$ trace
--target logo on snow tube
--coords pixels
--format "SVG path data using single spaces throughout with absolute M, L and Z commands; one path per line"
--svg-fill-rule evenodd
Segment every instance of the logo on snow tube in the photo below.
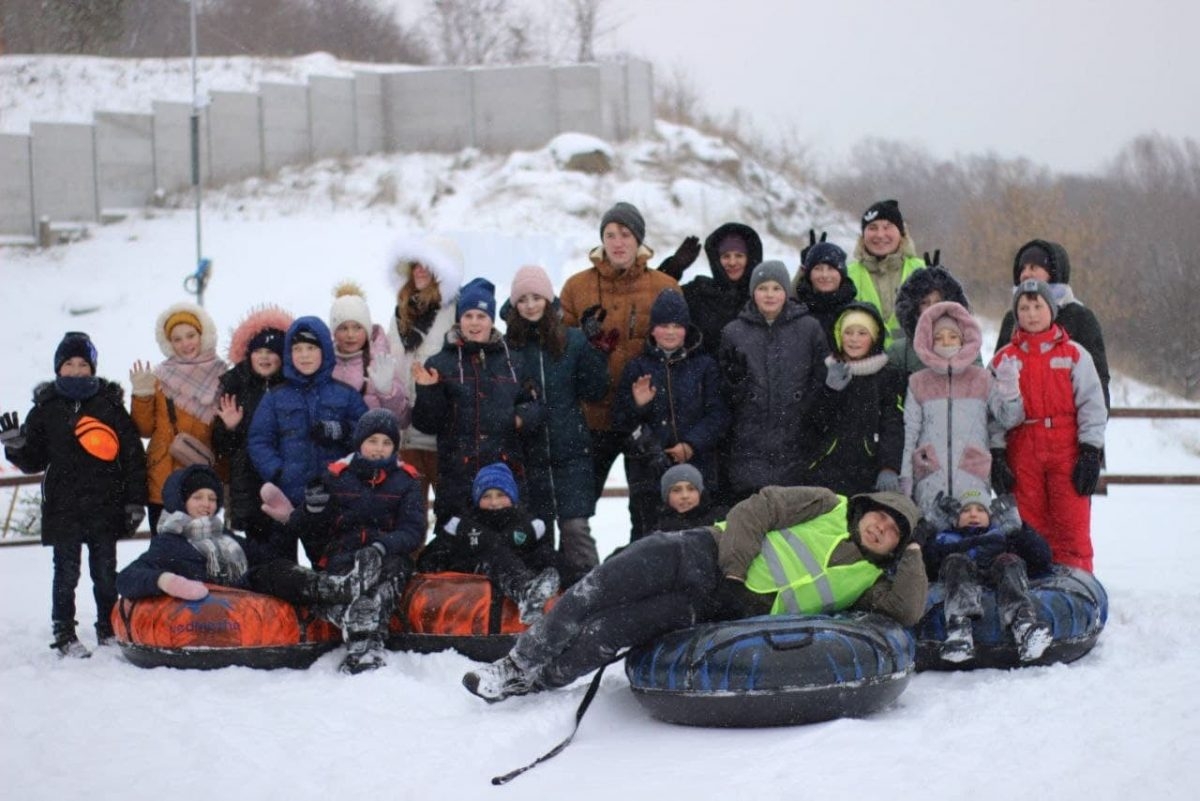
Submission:
M 103 461 L 115 461 L 119 453 L 119 442 L 116 432 L 106 424 L 96 418 L 84 415 L 79 420 L 74 429 L 74 433 L 82 448 L 91 455 Z

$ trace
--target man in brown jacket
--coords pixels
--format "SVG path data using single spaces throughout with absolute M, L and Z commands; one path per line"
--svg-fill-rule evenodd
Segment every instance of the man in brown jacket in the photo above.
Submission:
M 560 296 L 564 322 L 567 326 L 579 327 L 592 345 L 607 355 L 611 389 L 601 400 L 582 404 L 591 436 L 596 495 L 600 496 L 613 462 L 622 453 L 629 431 L 612 431 L 611 414 L 613 396 L 626 363 L 641 353 L 650 330 L 650 309 L 662 289 L 679 289 L 677 280 L 647 265 L 654 252 L 644 245 L 645 222 L 637 208 L 630 203 L 618 202 L 603 215 L 600 227 L 602 244 L 590 253 L 591 267 L 572 276 L 565 283 Z

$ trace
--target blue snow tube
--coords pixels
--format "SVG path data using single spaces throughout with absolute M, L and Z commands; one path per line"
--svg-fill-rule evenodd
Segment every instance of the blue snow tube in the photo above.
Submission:
M 1038 660 L 1021 662 L 1009 631 L 1002 626 L 994 592 L 985 589 L 983 593 L 983 617 L 974 622 L 975 657 L 957 664 L 940 659 L 940 647 L 946 636 L 943 608 L 945 592 L 942 583 L 931 583 L 925 614 L 917 627 L 917 670 L 968 670 L 976 668 L 1004 668 L 1072 662 L 1087 654 L 1093 647 L 1107 620 L 1108 600 L 1104 588 L 1092 574 L 1078 569 L 1055 565 L 1051 574 L 1029 580 L 1039 618 L 1052 626 L 1053 642 Z
M 867 715 L 893 702 L 904 690 L 914 669 L 914 643 L 908 631 L 891 619 L 877 614 L 851 613 L 834 616 L 767 616 L 705 624 L 670 633 L 629 653 L 624 666 L 636 698 L 656 718 L 676 724 L 718 727 L 761 727 L 810 723 L 842 717 Z

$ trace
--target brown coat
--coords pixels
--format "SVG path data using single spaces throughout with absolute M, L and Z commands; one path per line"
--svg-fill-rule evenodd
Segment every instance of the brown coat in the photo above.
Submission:
M 185 466 L 176 462 L 167 451 L 177 432 L 190 434 L 212 448 L 212 425 L 201 421 L 176 405 L 177 428 L 172 428 L 168 412 L 165 393 L 157 386 L 152 396 L 133 396 L 131 407 L 131 415 L 140 435 L 150 440 L 146 451 L 149 503 L 162 504 L 162 488 L 168 476 L 175 470 Z M 219 462 L 218 470 L 223 480 L 227 480 L 227 469 Z
M 582 403 L 589 430 L 608 431 L 611 427 L 610 412 L 615 391 L 625 365 L 641 353 L 650 330 L 650 309 L 662 289 L 680 289 L 677 281 L 666 274 L 649 268 L 647 263 L 653 252 L 643 244 L 639 249 L 635 264 L 623 273 L 618 273 L 607 261 L 600 246 L 589 254 L 594 266 L 570 277 L 564 285 L 560 297 L 564 324 L 578 328 L 584 310 L 599 303 L 608 313 L 603 325 L 605 330 L 616 330 L 619 337 L 616 348 L 607 358 L 611 389 L 600 401 Z

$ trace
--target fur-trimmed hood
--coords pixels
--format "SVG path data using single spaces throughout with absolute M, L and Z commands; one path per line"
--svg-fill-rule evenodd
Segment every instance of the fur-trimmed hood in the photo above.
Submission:
M 969 310 L 970 306 L 964 288 L 948 269 L 940 265 L 934 265 L 927 268 L 914 271 L 899 289 L 894 310 L 895 315 L 907 337 L 911 339 L 914 335 L 921 312 L 920 307 L 921 300 L 935 290 L 941 294 L 943 301 L 950 301 L 958 303 Z
M 172 315 L 183 312 L 193 315 L 201 323 L 201 354 L 215 354 L 218 340 L 216 326 L 211 316 L 200 306 L 194 303 L 184 301 L 173 304 L 158 315 L 155 326 L 155 334 L 156 340 L 165 358 L 171 359 L 175 354 L 170 342 L 168 333 L 163 329 Z
M 760 237 L 754 229 L 747 225 L 735 222 L 726 222 L 713 231 L 705 240 L 704 249 L 709 265 L 713 281 L 723 289 L 727 289 L 733 286 L 720 262 L 720 256 L 718 249 L 722 241 L 729 235 L 736 235 L 743 239 L 747 247 L 747 264 L 742 277 L 737 283 L 737 289 L 744 295 L 749 295 L 749 282 L 753 269 L 763 260 L 763 247 Z
M 870 271 L 872 266 L 884 261 L 894 256 L 898 256 L 902 259 L 917 257 L 915 245 L 906 226 L 906 231 L 902 237 L 897 251 L 882 258 L 874 256 L 866 250 L 863 236 L 860 234 L 856 242 L 853 256 L 853 260 L 859 262 Z
M 1020 256 L 1023 251 L 1032 246 L 1037 246 L 1048 252 L 1050 263 L 1048 271 L 1051 279 L 1050 283 L 1069 284 L 1070 278 L 1070 261 L 1066 250 L 1060 243 L 1039 239 L 1033 239 L 1019 247 L 1014 255 L 1013 278 L 1014 287 L 1020 283 L 1020 274 L 1022 266 L 1020 262 Z
M 267 304 L 251 308 L 232 332 L 227 356 L 227 360 L 232 366 L 241 363 L 249 356 L 248 348 L 250 342 L 257 334 L 266 329 L 273 328 L 286 333 L 295 319 L 291 313 L 277 306 Z
M 919 318 L 912 342 L 915 352 L 925 365 L 936 372 L 944 374 L 958 371 L 973 364 L 978 356 L 982 345 L 981 330 L 977 322 L 967 309 L 957 302 L 944 301 L 930 306 Z M 933 326 L 938 319 L 947 315 L 953 318 L 962 332 L 963 344 L 959 352 L 949 359 L 942 358 L 933 351 Z
M 397 241 L 391 249 L 388 274 L 394 289 L 397 293 L 409 281 L 414 263 L 420 263 L 429 269 L 436 279 L 440 289 L 443 307 L 453 305 L 463 282 L 465 267 L 463 255 L 454 241 L 446 237 L 431 235 L 423 237 L 406 237 Z

